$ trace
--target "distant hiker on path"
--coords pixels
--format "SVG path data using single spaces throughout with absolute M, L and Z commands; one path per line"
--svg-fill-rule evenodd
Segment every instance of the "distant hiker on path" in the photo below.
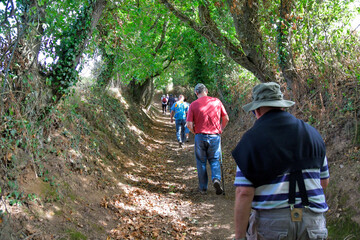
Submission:
M 253 111 L 257 119 L 252 128 L 246 132 L 232 153 L 237 165 L 237 170 L 234 185 L 236 186 L 235 207 L 234 213 L 235 217 L 235 239 L 246 239 L 250 240 L 265 239 L 305 240 L 314 239 L 327 239 L 328 235 L 324 213 L 328 210 L 323 189 L 327 187 L 329 180 L 329 174 L 324 141 L 316 129 L 282 109 L 295 105 L 294 101 L 284 100 L 279 84 L 272 82 L 260 84 L 254 87 L 252 94 L 253 101 L 242 108 L 247 112 Z
M 162 106 L 162 110 L 163 114 L 166 114 L 166 109 L 168 104 L 168 100 L 166 96 L 164 95 L 162 95 L 161 100 Z
M 175 117 L 176 135 L 177 139 L 179 143 L 179 147 L 182 147 L 186 140 L 185 129 L 186 119 L 186 115 L 188 111 L 188 105 L 183 101 L 185 96 L 181 95 L 180 95 L 178 101 L 173 104 L 171 108 L 170 118 L 171 124 L 173 121 Z
M 175 99 L 172 94 L 170 94 L 168 100 L 168 106 L 169 112 L 171 112 L 171 108 L 176 101 L 175 100 Z
M 190 131 L 186 124 L 185 125 L 185 132 L 186 142 L 189 142 L 189 135 Z M 190 105 L 187 101 L 186 97 L 184 100 L 184 102 L 189 108 Z
M 206 194 L 208 187 L 208 176 L 206 168 L 207 162 L 208 160 L 211 168 L 211 178 L 217 195 L 223 194 L 223 190 L 221 186 L 221 174 L 220 161 L 219 161 L 221 154 L 221 139 L 220 135 L 226 126 L 229 120 L 226 110 L 220 100 L 216 98 L 207 96 L 208 90 L 204 84 L 199 83 L 195 87 L 195 93 L 198 99 L 196 101 L 192 102 L 189 108 L 187 119 L 187 126 L 191 132 L 195 134 L 195 157 L 197 165 L 198 178 L 199 182 L 199 190 L 201 194 Z

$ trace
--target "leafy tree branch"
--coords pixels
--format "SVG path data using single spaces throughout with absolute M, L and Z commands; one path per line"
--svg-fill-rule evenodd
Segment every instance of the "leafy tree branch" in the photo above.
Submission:
M 262 46 L 261 35 L 259 35 L 259 25 L 257 21 L 257 11 L 256 4 L 248 4 L 248 1 L 240 1 L 244 4 L 242 6 L 239 1 L 228 1 L 228 2 L 237 32 L 237 36 L 241 43 L 236 44 L 227 37 L 223 35 L 218 27 L 211 17 L 208 4 L 199 4 L 198 12 L 201 23 L 200 25 L 179 10 L 167 0 L 160 0 L 172 13 L 189 26 L 222 49 L 223 53 L 245 68 L 253 73 L 260 81 L 265 82 L 273 80 L 273 73 L 268 69 L 262 50 Z

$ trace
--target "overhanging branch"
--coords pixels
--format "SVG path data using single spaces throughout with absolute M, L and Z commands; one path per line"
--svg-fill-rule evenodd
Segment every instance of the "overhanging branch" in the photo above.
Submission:
M 274 79 L 273 73 L 267 68 L 266 59 L 263 55 L 263 51 L 258 51 L 262 47 L 252 43 L 255 39 L 245 43 L 251 46 L 250 51 L 243 51 L 243 47 L 233 43 L 230 39 L 223 35 L 216 24 L 212 19 L 207 5 L 204 4 L 199 6 L 199 16 L 202 24 L 198 24 L 173 6 L 168 0 L 158 0 L 163 4 L 178 18 L 211 42 L 217 45 L 222 50 L 224 54 L 232 59 L 237 63 L 254 74 L 260 81 L 267 82 Z M 254 22 L 252 30 L 253 35 L 258 30 L 255 25 L 258 22 L 248 18 L 248 23 Z M 229 4 L 234 2 L 232 0 L 228 0 Z M 261 43 L 261 34 L 259 38 Z M 238 1 L 237 4 L 241 4 Z

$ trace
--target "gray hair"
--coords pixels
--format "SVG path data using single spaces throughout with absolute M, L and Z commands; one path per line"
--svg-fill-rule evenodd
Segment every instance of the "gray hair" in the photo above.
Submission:
M 203 84 L 202 83 L 198 83 L 195 87 L 195 92 L 199 94 L 202 93 L 207 90 L 206 86 Z

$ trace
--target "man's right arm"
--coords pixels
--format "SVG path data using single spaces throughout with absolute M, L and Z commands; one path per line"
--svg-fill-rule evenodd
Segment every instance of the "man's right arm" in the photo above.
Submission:
M 246 233 L 249 221 L 249 219 L 251 211 L 252 202 L 255 194 L 255 188 L 251 187 L 244 187 L 240 186 L 236 188 L 235 203 L 235 208 L 234 213 L 235 219 L 235 239 L 242 238 L 246 237 Z
M 189 107 L 187 112 L 186 123 L 187 128 L 194 134 L 195 134 L 194 127 L 194 118 L 192 108 L 193 105 L 191 104 Z
M 329 183 L 329 178 L 325 179 L 321 179 L 320 182 L 321 185 L 324 190 L 325 190 Z
M 195 134 L 194 129 L 194 123 L 192 122 L 187 121 L 186 124 L 186 125 L 190 131 L 194 134 Z
M 173 122 L 173 118 L 175 114 L 174 110 L 171 110 L 170 115 L 170 122 L 172 123 Z

